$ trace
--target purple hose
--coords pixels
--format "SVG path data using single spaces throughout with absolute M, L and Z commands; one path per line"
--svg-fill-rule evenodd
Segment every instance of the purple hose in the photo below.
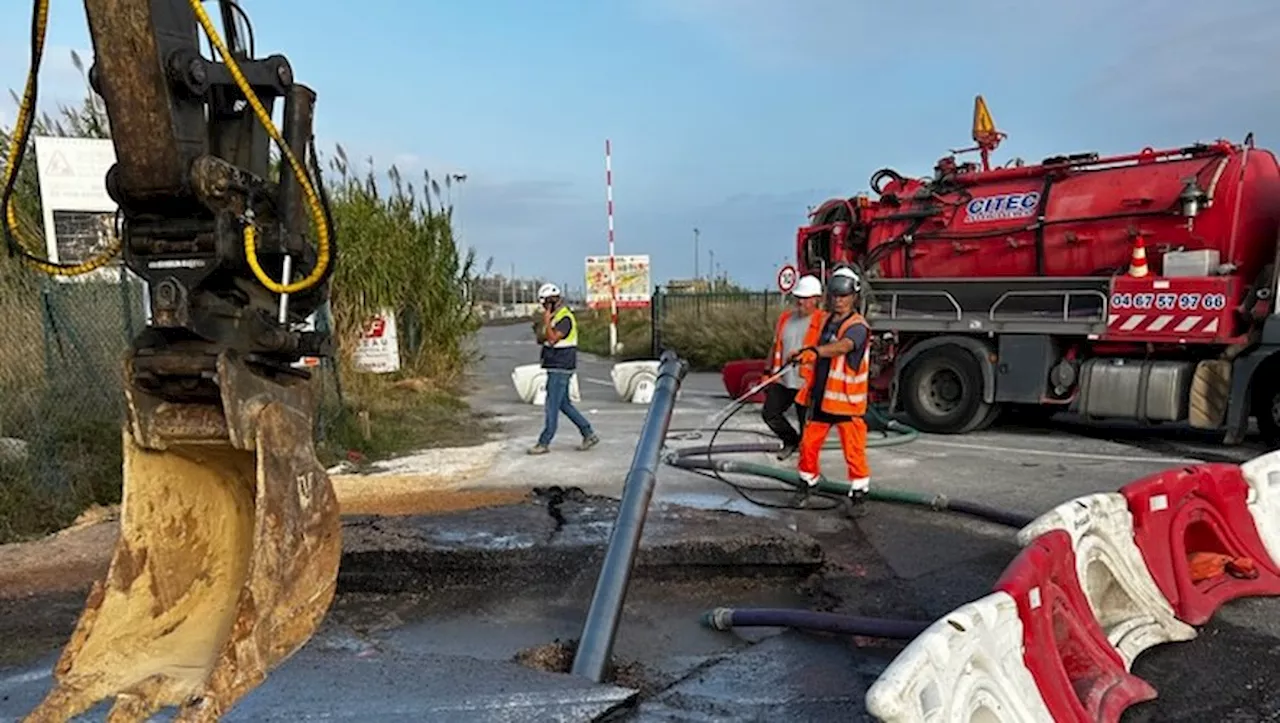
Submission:
M 749 608 L 742 609 L 728 608 L 717 608 L 702 615 L 702 622 L 715 630 L 727 631 L 735 627 L 785 627 L 841 634 L 904 640 L 913 639 L 927 628 L 932 622 L 884 619 L 854 616 L 795 609 Z

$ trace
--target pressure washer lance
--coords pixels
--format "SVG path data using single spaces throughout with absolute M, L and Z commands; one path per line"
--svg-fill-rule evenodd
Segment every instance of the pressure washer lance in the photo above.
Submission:
M 720 423 L 724 417 L 732 415 L 751 397 L 763 390 L 778 379 L 792 366 L 799 362 L 795 358 L 788 361 L 777 371 L 759 382 L 713 415 L 704 420 L 702 424 L 690 432 L 680 433 L 671 436 L 670 438 L 675 440 L 688 441 L 699 439 L 705 430 Z

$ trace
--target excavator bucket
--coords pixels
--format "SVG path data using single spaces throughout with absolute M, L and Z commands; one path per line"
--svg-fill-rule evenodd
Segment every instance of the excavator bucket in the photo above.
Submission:
M 71 639 L 54 669 L 55 686 L 27 721 L 64 721 L 114 696 L 109 721 L 143 721 L 162 708 L 178 706 L 177 721 L 215 721 L 312 636 L 334 596 L 341 551 L 339 511 L 331 483 L 315 456 L 312 441 L 312 409 L 305 389 L 266 383 L 225 352 L 216 362 L 222 405 L 172 404 L 129 389 L 130 424 L 124 433 L 124 483 L 120 536 L 105 580 L 95 584 Z

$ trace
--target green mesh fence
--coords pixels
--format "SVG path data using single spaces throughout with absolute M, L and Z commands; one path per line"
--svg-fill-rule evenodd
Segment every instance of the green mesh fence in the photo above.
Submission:
M 9 273 L 0 279 L 0 484 L 29 484 L 71 505 L 118 502 L 121 464 L 121 426 L 124 416 L 123 359 L 131 339 L 145 327 L 143 284 L 126 272 L 114 269 L 85 280 L 61 281 L 33 274 Z M 323 438 L 342 402 L 341 384 L 333 364 L 327 359 L 311 370 L 322 403 L 316 421 L 317 436 Z M 329 321 L 327 313 L 320 313 L 316 324 L 327 329 Z

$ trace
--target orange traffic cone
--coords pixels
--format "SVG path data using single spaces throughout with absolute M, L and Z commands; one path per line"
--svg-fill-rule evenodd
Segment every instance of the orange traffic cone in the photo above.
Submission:
M 1128 273 L 1131 277 L 1144 277 L 1148 275 L 1149 271 L 1147 263 L 1144 237 L 1138 236 L 1135 241 L 1131 256 L 1131 261 Z

